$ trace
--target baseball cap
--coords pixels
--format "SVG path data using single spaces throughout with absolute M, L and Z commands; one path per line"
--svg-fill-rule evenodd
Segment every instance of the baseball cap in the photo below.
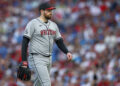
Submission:
M 39 11 L 42 10 L 52 10 L 56 9 L 56 8 L 47 2 L 40 4 L 39 7 Z

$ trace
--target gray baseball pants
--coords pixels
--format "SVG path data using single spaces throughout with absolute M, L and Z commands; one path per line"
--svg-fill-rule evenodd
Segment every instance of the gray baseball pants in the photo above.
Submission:
M 35 73 L 35 75 L 34 86 L 51 86 L 50 74 L 50 70 L 52 62 L 51 59 L 51 55 L 50 57 L 46 57 L 40 54 L 30 54 L 28 60 L 29 65 Z

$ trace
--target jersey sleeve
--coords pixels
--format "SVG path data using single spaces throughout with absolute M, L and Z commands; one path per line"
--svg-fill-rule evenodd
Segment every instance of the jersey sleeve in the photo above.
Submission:
M 61 38 L 62 38 L 58 27 L 59 26 L 55 25 L 56 27 L 56 31 L 55 40 L 57 40 Z
M 29 22 L 26 27 L 24 32 L 23 36 L 29 38 L 30 39 L 31 38 L 34 31 L 34 26 L 32 22 Z

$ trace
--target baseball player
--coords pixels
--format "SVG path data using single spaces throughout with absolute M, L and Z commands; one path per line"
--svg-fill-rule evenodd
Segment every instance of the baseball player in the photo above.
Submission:
M 42 4 L 39 7 L 40 17 L 37 18 L 30 21 L 27 25 L 24 32 L 22 44 L 22 59 L 23 67 L 25 67 L 29 64 L 32 68 L 36 75 L 35 81 L 34 82 L 34 86 L 51 86 L 50 75 L 50 68 L 52 63 L 51 61 L 52 57 L 51 56 L 54 40 L 57 45 L 67 56 L 68 60 L 70 60 L 72 59 L 72 55 L 65 46 L 57 25 L 52 21 L 50 20 L 52 15 L 52 10 L 56 9 L 47 2 Z M 29 44 L 29 56 L 27 60 L 27 52 L 28 42 Z

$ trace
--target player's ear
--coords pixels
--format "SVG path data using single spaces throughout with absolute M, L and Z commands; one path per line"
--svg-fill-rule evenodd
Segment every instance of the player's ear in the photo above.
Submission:
M 45 10 L 40 10 L 40 14 L 43 15 L 44 11 Z

